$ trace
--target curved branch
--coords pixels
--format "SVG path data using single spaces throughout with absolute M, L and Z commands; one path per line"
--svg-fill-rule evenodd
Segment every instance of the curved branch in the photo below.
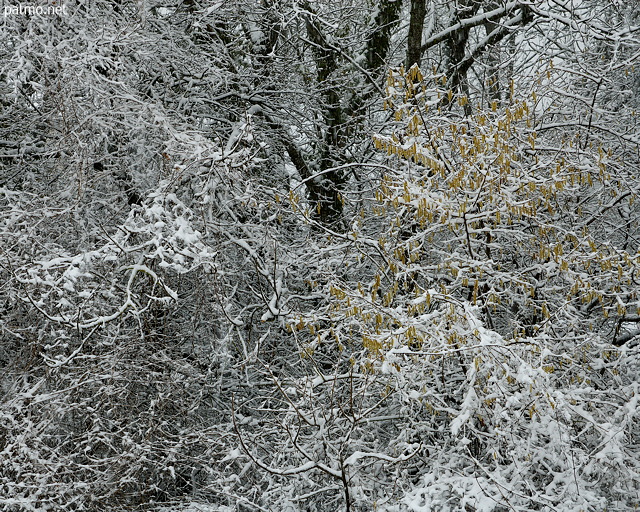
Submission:
M 512 1 L 502 7 L 486 12 L 477 15 L 471 18 L 461 21 L 431 37 L 422 45 L 420 50 L 422 54 L 428 49 L 451 37 L 453 35 L 461 31 L 465 31 L 477 26 L 482 25 L 488 22 L 495 22 L 515 9 L 523 5 L 521 1 Z

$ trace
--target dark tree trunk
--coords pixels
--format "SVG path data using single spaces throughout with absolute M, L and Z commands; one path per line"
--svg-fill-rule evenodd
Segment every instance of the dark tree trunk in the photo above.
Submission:
M 422 39 L 424 20 L 426 13 L 426 0 L 411 0 L 410 22 L 409 27 L 407 52 L 405 66 L 408 69 L 415 64 L 419 66 L 422 54 Z
M 312 167 L 306 164 L 302 167 L 294 162 L 299 171 L 306 172 L 305 179 L 311 178 L 306 182 L 309 198 L 315 205 L 315 214 L 318 221 L 323 225 L 340 230 L 342 226 L 343 206 L 340 190 L 347 180 L 343 172 L 331 169 L 345 163 L 344 149 L 349 141 L 349 125 L 362 114 L 361 110 L 366 101 L 367 93 L 362 94 L 357 102 L 346 102 L 335 75 L 340 66 L 341 53 L 326 39 L 321 26 L 317 25 L 312 15 L 308 16 L 305 24 L 317 70 L 317 83 L 325 86 L 321 91 L 325 105 L 323 115 L 325 130 L 324 139 L 316 155 L 316 165 Z M 398 0 L 380 0 L 379 9 L 366 44 L 366 66 L 370 79 L 377 80 L 388 56 L 392 33 L 399 17 L 402 2 Z M 303 164 L 300 152 L 287 150 L 290 156 L 294 153 L 299 164 Z M 310 13 L 314 13 L 312 3 L 306 2 L 303 7 Z

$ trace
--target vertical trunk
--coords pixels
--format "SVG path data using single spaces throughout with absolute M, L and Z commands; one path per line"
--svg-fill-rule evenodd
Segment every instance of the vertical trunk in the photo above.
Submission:
M 411 5 L 407 52 L 405 66 L 408 69 L 415 64 L 419 66 L 421 59 L 421 52 L 423 28 L 426 11 L 426 0 L 411 0 Z
M 317 83 L 324 86 L 321 92 L 324 100 L 323 119 L 325 126 L 325 133 L 319 149 L 318 164 L 314 169 L 309 169 L 310 175 L 317 172 L 318 176 L 306 182 L 309 193 L 309 199 L 316 205 L 315 212 L 317 220 L 323 225 L 337 228 L 342 218 L 343 207 L 338 188 L 343 182 L 343 177 L 337 172 L 328 170 L 335 166 L 335 155 L 344 144 L 344 116 L 341 104 L 341 97 L 340 92 L 332 81 L 339 66 L 338 60 L 339 56 L 334 47 L 327 42 L 324 34 L 313 18 L 309 16 L 306 20 L 306 29 L 309 40 L 313 43 L 312 50 L 317 70 Z M 314 12 L 311 4 L 307 2 L 303 5 L 310 13 Z
M 469 86 L 467 78 L 467 69 L 460 69 L 460 65 L 466 56 L 466 49 L 469 37 L 469 29 L 464 29 L 453 32 L 447 41 L 447 60 L 446 71 L 450 89 L 459 89 L 462 94 L 469 96 Z M 459 0 L 454 7 L 455 13 L 452 23 L 455 23 L 473 16 L 478 12 L 481 2 L 474 0 Z M 464 108 L 467 115 L 471 113 L 472 109 L 471 104 L 467 103 Z
M 369 71 L 375 71 L 385 64 L 390 44 L 393 28 L 397 22 L 402 2 L 399 0 L 380 0 L 378 13 L 375 19 L 375 25 L 367 43 L 367 66 Z
M 326 38 L 321 27 L 310 14 L 305 22 L 308 39 L 312 43 L 311 50 L 313 54 L 317 71 L 317 83 L 323 86 L 320 92 L 324 99 L 323 116 L 325 133 L 317 155 L 315 168 L 306 168 L 309 176 L 317 173 L 318 177 L 307 182 L 309 198 L 315 205 L 316 218 L 321 224 L 340 230 L 343 216 L 343 204 L 339 190 L 346 180 L 343 172 L 330 170 L 345 161 L 344 149 L 349 139 L 347 127 L 348 122 L 360 115 L 364 99 L 345 105 L 343 92 L 336 77 L 341 65 L 342 55 Z M 371 77 L 377 78 L 387 59 L 393 30 L 398 20 L 402 3 L 400 0 L 380 0 L 378 11 L 366 43 L 366 67 Z M 302 5 L 310 13 L 314 13 L 312 3 L 306 2 Z
M 503 99 L 501 94 L 502 90 L 500 79 L 501 50 L 500 43 L 496 43 L 486 51 L 486 58 L 487 70 L 485 76 L 485 81 L 484 85 L 488 93 L 488 98 L 490 102 L 495 101 L 499 102 Z M 499 28 L 499 24 L 492 22 L 485 22 L 483 25 L 487 36 L 497 28 Z M 498 4 L 493 2 L 487 5 L 486 10 L 491 10 L 498 7 Z

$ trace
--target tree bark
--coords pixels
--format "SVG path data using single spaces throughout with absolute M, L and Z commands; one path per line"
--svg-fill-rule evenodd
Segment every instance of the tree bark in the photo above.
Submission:
M 425 15 L 426 15 L 426 0 L 411 0 L 411 5 L 409 29 L 408 37 L 407 52 L 405 64 L 406 70 L 415 64 L 420 66 L 422 51 L 422 38 Z

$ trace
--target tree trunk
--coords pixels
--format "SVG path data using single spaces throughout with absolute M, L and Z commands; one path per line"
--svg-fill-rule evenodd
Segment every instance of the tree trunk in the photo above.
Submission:
M 409 27 L 407 52 L 405 66 L 408 69 L 415 64 L 419 66 L 420 64 L 422 53 L 421 49 L 422 43 L 423 26 L 426 13 L 426 0 L 411 0 L 410 22 Z

